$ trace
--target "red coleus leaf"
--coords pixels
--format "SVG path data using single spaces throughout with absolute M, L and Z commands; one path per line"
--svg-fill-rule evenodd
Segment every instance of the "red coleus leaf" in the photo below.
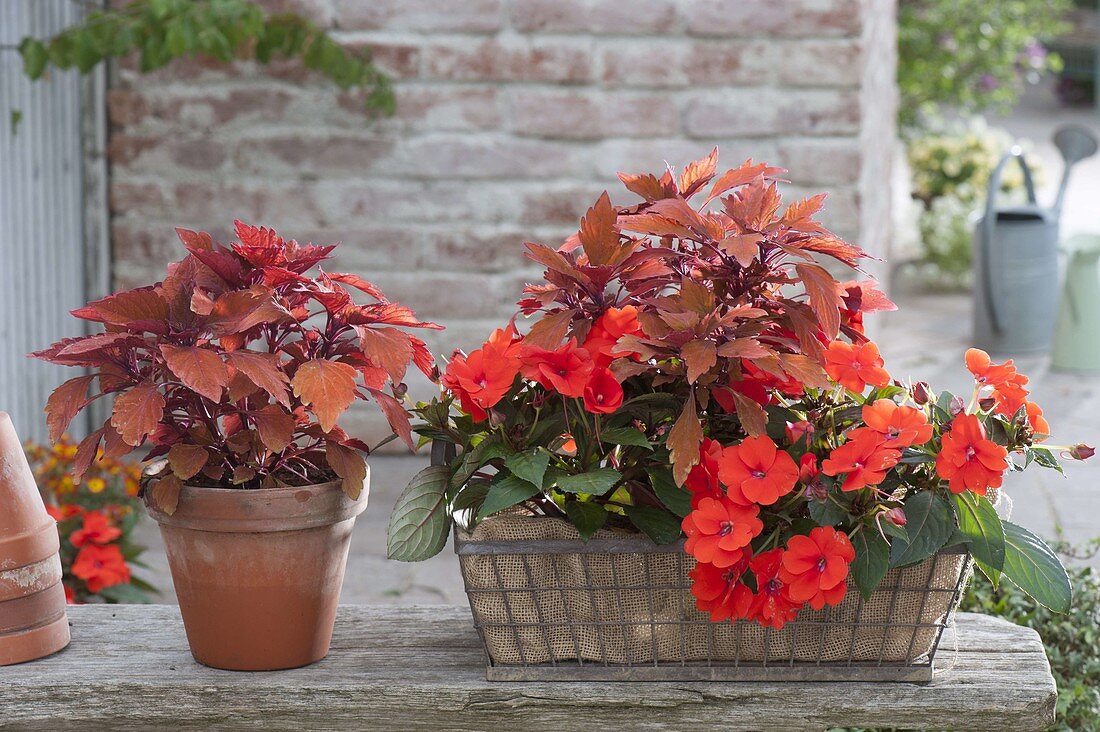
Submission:
M 290 313 L 281 305 L 274 300 L 273 292 L 269 287 L 255 286 L 247 290 L 232 291 L 219 296 L 215 301 L 213 310 L 210 314 L 210 326 L 213 333 L 219 336 L 239 334 L 261 324 L 283 322 L 291 317 Z
M 297 423 L 293 415 L 275 404 L 270 404 L 250 414 L 262 442 L 272 453 L 281 453 L 292 442 Z
M 829 341 L 835 339 L 840 327 L 840 308 L 842 304 L 836 281 L 829 272 L 819 265 L 798 263 L 795 268 L 802 280 L 809 298 L 809 304 L 820 323 L 821 329 Z
M 575 310 L 563 310 L 553 313 L 547 314 L 532 326 L 524 341 L 526 345 L 533 346 L 547 350 L 556 349 L 564 340 L 570 324 L 575 315 Z
M 173 473 L 169 473 L 154 481 L 149 487 L 146 500 L 154 508 L 170 516 L 176 512 L 183 486 L 181 479 Z
M 169 465 L 176 476 L 182 480 L 187 480 L 198 474 L 209 460 L 209 454 L 203 446 L 180 443 L 171 446 L 167 454 Z
M 226 354 L 226 360 L 228 364 L 245 375 L 257 386 L 269 394 L 285 407 L 289 409 L 291 405 L 288 386 L 290 379 L 280 367 L 279 355 L 267 353 L 261 353 L 244 350 L 237 350 Z
M 620 263 L 629 253 L 629 248 L 621 245 L 619 231 L 616 225 L 617 215 L 606 190 L 581 220 L 580 229 L 578 235 L 582 246 L 590 264 L 600 266 Z
M 360 326 L 356 328 L 363 352 L 372 363 L 384 369 L 395 385 L 403 380 L 408 364 L 413 357 L 413 346 L 411 338 L 407 333 L 391 328 L 372 328 Z
M 787 171 L 781 168 L 770 167 L 763 163 L 753 164 L 751 159 L 747 159 L 739 168 L 728 170 L 715 182 L 704 203 L 705 204 L 734 188 L 744 185 L 760 177 L 769 178 L 782 174 Z
M 215 247 L 211 235 L 205 232 L 198 232 L 183 228 L 177 227 L 175 230 L 180 240 L 188 250 L 195 249 L 202 251 L 213 251 Z
M 390 426 L 411 450 L 415 450 L 415 444 L 413 440 L 409 415 L 406 409 L 396 398 L 378 389 L 369 389 L 371 395 L 375 398 L 382 410 Z
M 353 287 L 373 297 L 381 302 L 387 302 L 386 297 L 382 291 L 373 284 L 354 274 L 338 273 L 329 273 L 328 276 L 331 280 L 343 283 Z
M 72 311 L 73 316 L 83 319 L 113 325 L 134 327 L 138 326 L 157 325 L 156 321 L 164 321 L 168 315 L 168 302 L 152 287 L 144 287 L 118 293 L 93 302 L 82 308 Z M 160 333 L 160 328 L 146 328 Z
M 160 350 L 169 369 L 184 385 L 214 402 L 220 402 L 224 387 L 229 383 L 228 370 L 217 353 L 206 348 L 175 346 L 162 343 Z
M 127 445 L 134 446 L 140 445 L 147 435 L 154 431 L 163 416 L 166 403 L 164 398 L 159 392 L 154 382 L 144 382 L 116 398 L 110 422 Z
M 688 341 L 681 350 L 681 357 L 685 362 L 688 383 L 693 384 L 702 375 L 714 367 L 717 362 L 717 352 L 715 342 L 708 340 L 697 340 Z
M 85 375 L 68 380 L 60 386 L 50 395 L 45 408 L 50 440 L 54 442 L 59 441 L 76 414 L 88 404 L 87 393 L 88 387 L 96 377 L 92 375 Z
M 674 479 L 678 485 L 683 485 L 692 467 L 699 462 L 699 448 L 703 438 L 702 426 L 697 413 L 695 394 L 691 391 L 679 416 L 667 435 L 666 444 L 670 451 L 670 458 L 672 462 Z
M 364 488 L 368 470 L 365 460 L 357 451 L 330 440 L 325 444 L 325 453 L 328 464 L 341 479 L 341 484 L 344 491 L 352 500 L 358 500 Z
M 316 359 L 306 362 L 299 366 L 291 383 L 295 396 L 299 397 L 305 405 L 311 406 L 325 432 L 330 431 L 335 425 L 338 418 L 350 405 L 355 398 L 357 370 L 346 363 Z
M 761 405 L 752 399 L 737 391 L 730 391 L 735 404 L 738 418 L 742 426 L 750 436 L 760 436 L 766 434 L 767 420 L 767 413 Z

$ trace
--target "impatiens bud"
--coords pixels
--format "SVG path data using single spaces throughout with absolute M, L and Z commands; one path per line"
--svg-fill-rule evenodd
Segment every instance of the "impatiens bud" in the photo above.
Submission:
M 897 526 L 905 526 L 907 522 L 906 516 L 903 509 L 900 507 L 895 507 L 886 511 L 883 515 L 889 522 Z
M 408 391 L 408 386 L 404 382 L 396 384 L 393 388 L 394 396 L 400 400 L 404 398 Z
M 807 453 L 800 458 L 799 471 L 799 480 L 804 483 L 808 484 L 814 481 L 818 476 L 820 472 L 818 465 L 816 456 L 811 453 Z
M 792 423 L 788 422 L 786 426 L 786 435 L 788 442 L 794 445 L 805 441 L 812 437 L 814 430 L 814 425 L 807 421 L 804 420 Z
M 985 397 L 980 399 L 978 403 L 980 408 L 984 412 L 988 412 L 994 409 L 996 405 L 996 399 L 992 397 Z
M 956 395 L 951 399 L 950 406 L 950 412 L 952 416 L 957 416 L 965 412 L 965 402 L 961 396 Z
M 1070 449 L 1070 454 L 1074 459 L 1083 460 L 1090 458 L 1095 454 L 1095 448 L 1083 443 L 1074 444 Z
M 505 416 L 499 411 L 490 409 L 488 412 L 488 420 L 490 425 L 495 428 L 501 426 L 505 421 Z
M 915 403 L 922 406 L 926 404 L 930 401 L 930 387 L 926 382 L 920 381 L 912 385 L 910 392 L 911 396 Z

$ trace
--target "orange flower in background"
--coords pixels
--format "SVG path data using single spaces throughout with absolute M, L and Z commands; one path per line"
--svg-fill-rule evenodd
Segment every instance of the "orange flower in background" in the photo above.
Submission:
M 718 567 L 712 564 L 700 562 L 688 573 L 692 583 L 691 591 L 696 599 L 696 606 L 698 610 L 709 614 L 711 620 L 715 622 L 747 618 L 750 614 L 754 597 L 753 592 L 740 579 L 752 554 L 748 549 L 742 549 L 742 557 L 729 567 Z
M 520 369 L 520 363 L 514 329 L 510 326 L 505 329 L 497 329 L 482 347 L 465 356 L 458 352 L 452 358 L 441 381 L 444 388 L 459 397 L 461 408 L 478 422 L 487 419 L 487 410 L 499 402 L 508 391 Z
M 576 398 L 582 396 L 589 377 L 593 369 L 593 363 L 588 351 L 577 346 L 575 340 L 572 340 L 552 351 L 536 347 L 523 348 L 521 369 L 525 378 L 534 380 L 547 389 L 555 391 L 567 397 Z
M 822 462 L 822 472 L 830 476 L 847 475 L 841 487 L 843 491 L 852 491 L 879 484 L 885 479 L 885 473 L 898 464 L 902 455 L 899 450 L 883 446 L 882 435 L 864 426 L 851 431 L 847 442 L 831 452 L 830 456 Z
M 107 516 L 98 511 L 88 511 L 83 518 L 83 527 L 73 532 L 70 536 L 70 541 L 74 547 L 81 547 L 88 543 L 95 544 L 107 544 L 122 536 L 120 529 L 111 524 Z
M 813 609 L 820 610 L 826 605 L 837 605 L 843 600 L 847 589 L 845 581 L 849 571 L 849 564 L 855 559 L 855 551 L 846 534 L 831 527 L 818 527 L 811 530 L 808 536 L 798 535 L 791 537 L 782 556 L 779 578 L 788 585 L 788 593 L 791 600 L 798 602 L 808 602 Z
M 758 517 L 759 510 L 757 506 L 743 506 L 726 499 L 702 498 L 698 506 L 682 521 L 682 528 L 687 538 L 684 549 L 700 562 L 709 563 L 721 568 L 730 567 L 742 559 L 741 549 L 763 530 L 763 524 Z
M 720 487 L 718 474 L 719 470 L 718 462 L 723 449 L 720 443 L 709 438 L 704 438 L 700 446 L 700 460 L 691 470 L 685 482 L 685 487 L 692 495 L 692 507 L 697 507 L 700 500 L 706 497 L 718 499 L 725 497 L 725 491 Z
M 583 348 L 588 351 L 597 367 L 606 367 L 617 358 L 638 356 L 629 350 L 621 351 L 616 348 L 617 341 L 625 335 L 644 335 L 638 320 L 638 309 L 634 306 L 628 305 L 621 308 L 613 307 L 607 309 L 593 324 L 583 344 Z
M 924 443 L 931 439 L 933 429 L 922 411 L 910 406 L 902 406 L 889 399 L 881 399 L 862 407 L 862 417 L 865 424 L 872 430 L 882 435 L 884 439 L 883 447 L 901 448 Z
M 57 522 L 65 521 L 80 514 L 83 509 L 79 506 L 71 504 L 53 505 L 55 504 L 46 504 L 45 508 L 49 516 Z
M 778 449 L 775 443 L 767 436 L 747 437 L 740 444 L 725 448 L 719 460 L 719 478 L 726 487 L 730 499 L 739 503 L 756 503 L 764 505 L 772 504 L 792 490 L 799 477 L 799 468 L 789 454 Z
M 972 414 L 961 414 L 952 421 L 950 431 L 943 433 L 942 448 L 936 459 L 936 471 L 943 478 L 948 480 L 950 492 L 959 493 L 968 490 L 984 495 L 989 487 L 1001 487 L 1004 473 L 1007 469 L 1007 449 L 987 439 L 984 427 L 978 417 Z
M 835 340 L 830 343 L 826 352 L 825 370 L 832 380 L 856 393 L 862 393 L 868 384 L 878 388 L 889 384 L 890 376 L 884 367 L 884 362 L 875 343 L 870 341 L 860 344 L 854 344 L 839 340 Z
M 131 574 L 120 549 L 117 545 L 106 545 L 86 544 L 78 553 L 72 567 L 72 574 L 85 582 L 89 591 L 94 594 L 108 587 L 131 582 Z
M 788 585 L 779 577 L 782 562 L 783 550 L 778 548 L 757 555 L 750 562 L 750 568 L 754 573 L 758 590 L 753 600 L 750 615 L 763 625 L 778 629 L 795 618 L 803 605 L 790 597 Z
M 593 370 L 584 388 L 583 398 L 585 410 L 592 413 L 603 414 L 609 414 L 614 412 L 622 405 L 624 397 L 623 389 L 609 369 L 598 367 Z

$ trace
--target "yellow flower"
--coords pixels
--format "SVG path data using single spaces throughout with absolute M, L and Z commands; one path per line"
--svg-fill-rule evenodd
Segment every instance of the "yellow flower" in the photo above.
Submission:
M 93 493 L 100 493 L 106 488 L 106 484 L 104 480 L 100 478 L 92 478 L 87 483 L 88 490 Z

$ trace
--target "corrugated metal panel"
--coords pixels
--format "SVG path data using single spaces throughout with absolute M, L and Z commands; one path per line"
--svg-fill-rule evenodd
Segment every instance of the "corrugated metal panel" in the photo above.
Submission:
M 85 302 L 84 268 L 81 121 L 81 81 L 77 72 L 51 73 L 47 79 L 31 82 L 23 75 L 21 58 L 13 49 L 26 34 L 45 39 L 80 18 L 81 8 L 74 0 L 1 0 L 0 5 L 0 241 L 0 410 L 9 411 L 22 437 L 42 440 L 47 436 L 42 410 L 51 388 L 75 374 L 74 370 L 51 366 L 25 357 L 26 353 L 80 332 L 80 325 L 67 312 Z M 22 121 L 13 130 L 12 113 L 22 113 Z M 83 433 L 87 426 L 79 421 L 73 431 Z

